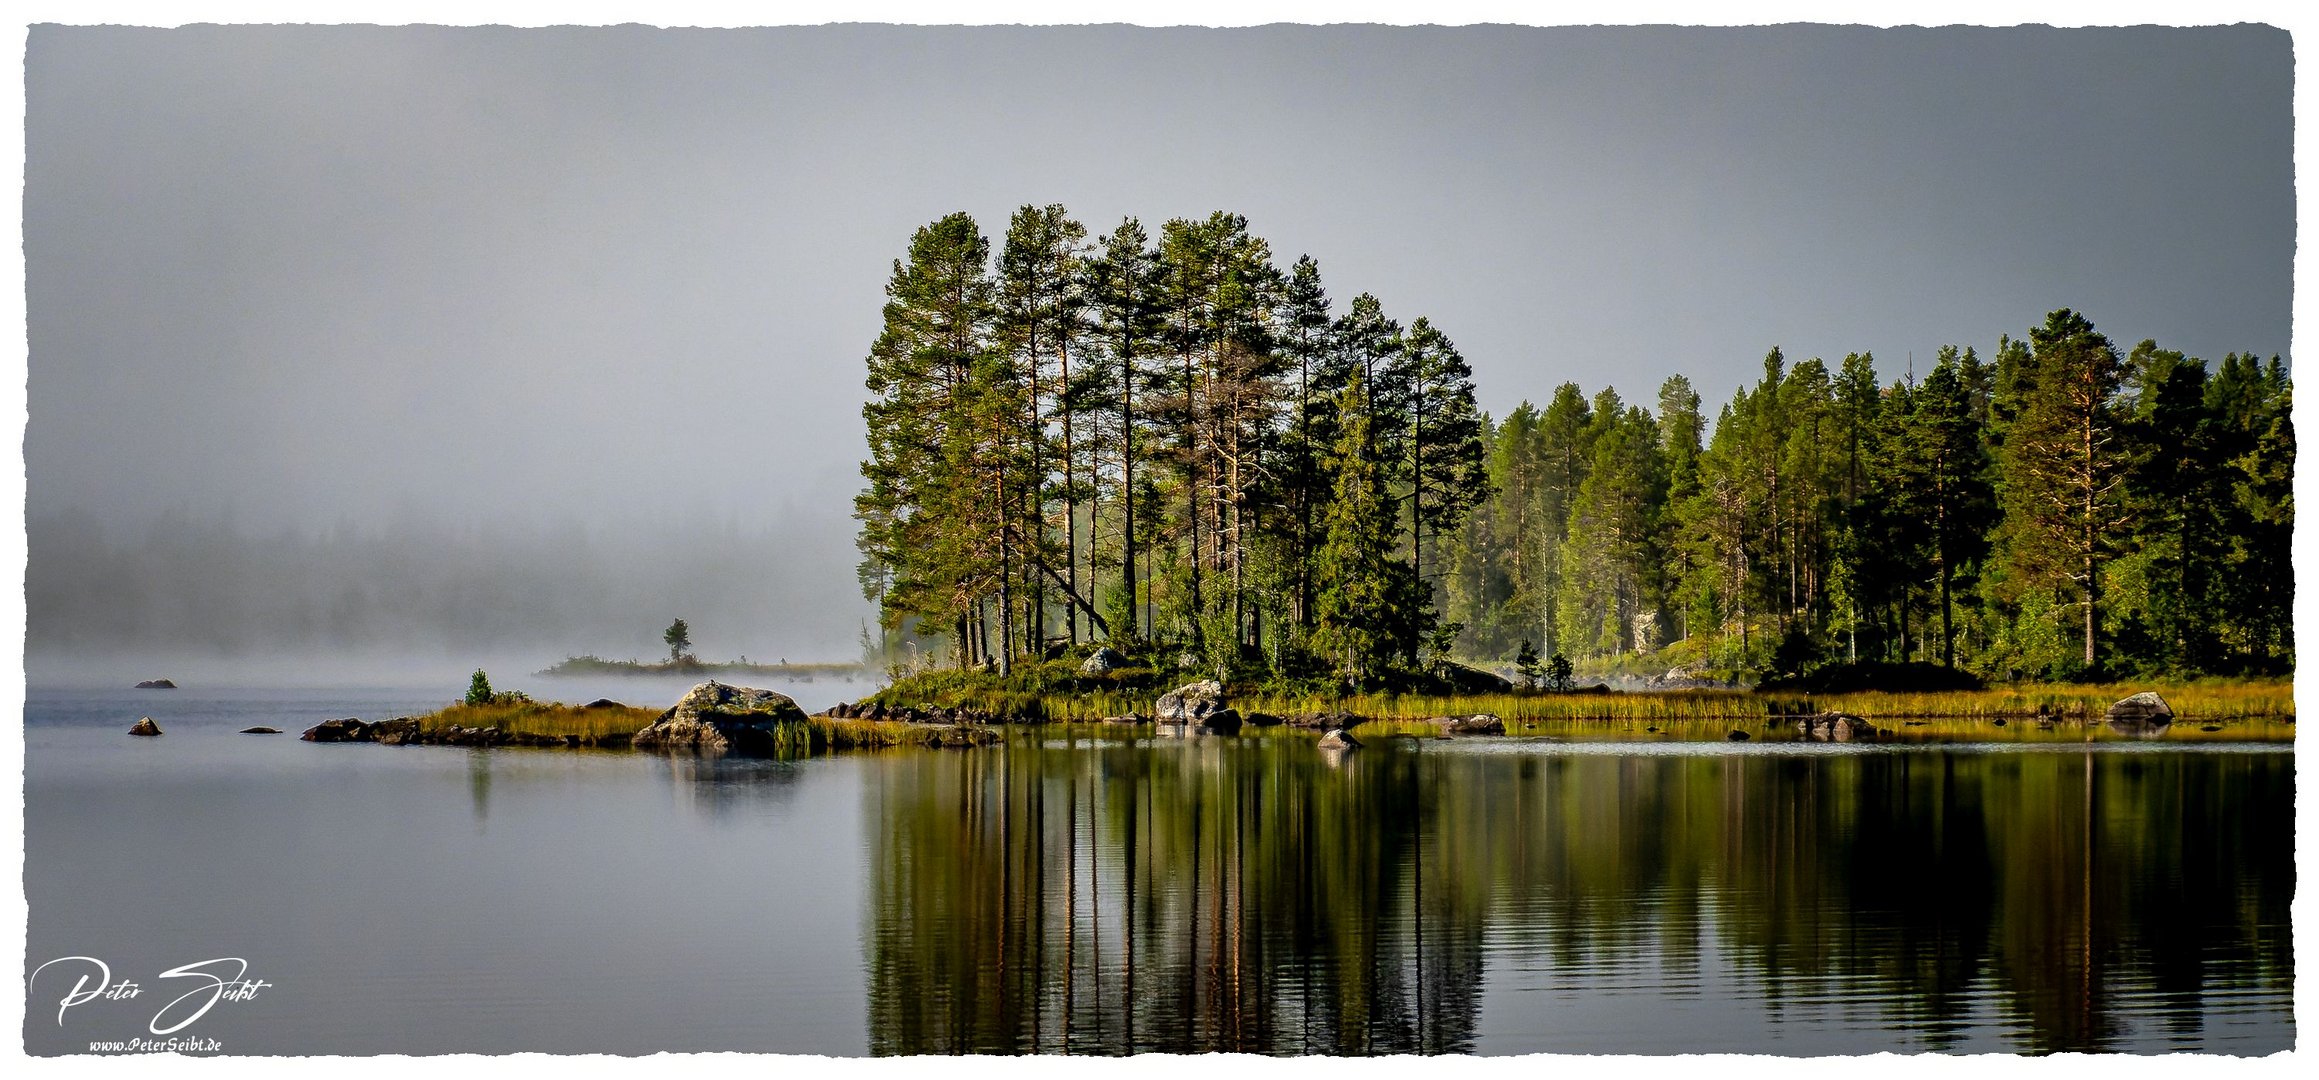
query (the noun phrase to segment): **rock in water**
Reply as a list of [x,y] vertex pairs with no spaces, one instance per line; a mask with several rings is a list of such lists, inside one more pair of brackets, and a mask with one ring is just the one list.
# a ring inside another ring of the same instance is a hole
[[1726,737],[1728,741],[1747,741],[1751,738],[1747,732],[1737,729],[1733,729],[1728,732]]
[[151,717],[143,717],[127,732],[134,736],[161,736],[163,732]]
[[141,681],[136,684],[136,689],[177,689],[176,685],[172,680],[164,679]]
[[274,728],[262,726],[253,727],[242,729],[239,733],[260,735],[281,734],[280,730]]
[[371,726],[355,718],[350,717],[321,723],[303,732],[301,738],[306,741],[323,742],[362,742],[373,741]]
[[1156,705],[1157,718],[1160,723],[1167,724],[1203,723],[1225,708],[1223,686],[1214,680],[1203,680],[1182,686],[1161,696]]
[[1338,728],[1327,732],[1320,737],[1317,744],[1322,750],[1347,750],[1359,748],[1363,745],[1344,729]]
[[2155,692],[2140,692],[2114,703],[2108,710],[2105,719],[2114,724],[2122,723],[2150,726],[2165,726],[2170,724],[2174,717],[2168,704]]
[[1504,721],[1496,715],[1485,713],[1459,717],[1447,717],[1436,720],[1445,735],[1505,735]]
[[1127,658],[1122,654],[1108,647],[1101,647],[1090,654],[1079,669],[1081,674],[1090,675],[1103,675],[1127,666]]
[[697,685],[652,724],[635,734],[631,746],[646,750],[682,750],[743,755],[772,753],[790,738],[801,737],[808,717],[791,698],[770,690],[731,686],[712,681]]
[[1808,741],[1848,742],[1858,738],[1872,738],[1877,730],[1866,720],[1857,716],[1835,712],[1827,712],[1798,719],[1798,732]]

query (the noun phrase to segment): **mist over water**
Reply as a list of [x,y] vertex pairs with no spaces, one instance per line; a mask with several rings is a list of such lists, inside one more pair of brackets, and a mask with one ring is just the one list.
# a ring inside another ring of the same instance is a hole
[[849,562],[850,518],[744,522],[703,513],[664,520],[500,521],[464,527],[407,520],[387,525],[262,532],[224,517],[172,512],[139,527],[108,526],[86,512],[34,515],[29,522],[27,670],[37,683],[104,686],[162,677],[221,685],[422,685],[450,679],[463,688],[468,672],[484,666],[502,683],[573,655],[642,660],[667,655],[660,634],[675,617],[687,620],[697,656],[709,661],[849,661],[860,657],[860,634],[874,614],[861,597]]

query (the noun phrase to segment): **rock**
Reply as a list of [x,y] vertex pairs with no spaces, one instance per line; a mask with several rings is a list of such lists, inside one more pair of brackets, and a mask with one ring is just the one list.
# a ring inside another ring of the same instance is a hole
[[1452,662],[1445,662],[1438,667],[1437,673],[1459,693],[1476,694],[1510,693],[1515,685],[1508,679],[1492,672]]
[[1277,726],[1283,723],[1282,718],[1276,715],[1260,712],[1251,712],[1242,719],[1248,726],[1263,727]]
[[1100,675],[1107,674],[1127,666],[1127,658],[1122,654],[1108,647],[1101,647],[1091,653],[1079,668],[1080,673],[1086,675]]
[[1132,725],[1150,723],[1152,718],[1136,714],[1128,714],[1121,716],[1104,717],[1101,722],[1105,724]]
[[1360,748],[1362,744],[1347,731],[1341,728],[1337,728],[1328,731],[1321,736],[1317,744],[1322,750],[1347,750]]
[[1504,721],[1496,715],[1483,713],[1469,716],[1440,718],[1434,721],[1446,735],[1505,735]]
[[405,717],[380,722],[372,726],[371,731],[374,740],[385,745],[405,745],[418,741],[420,733],[418,721],[413,718]]
[[301,736],[302,740],[317,742],[363,742],[372,741],[371,726],[356,718],[344,718],[324,722],[304,731]]
[[1797,721],[1798,733],[1808,741],[1850,742],[1856,739],[1871,738],[1878,732],[1869,722],[1857,716],[1835,712],[1827,712],[1803,717]]
[[1199,731],[1209,734],[1228,735],[1237,734],[1243,723],[1242,717],[1236,710],[1225,708],[1210,714],[1199,723]]
[[989,727],[976,725],[952,725],[930,730],[925,737],[925,745],[941,748],[967,748],[988,745],[1002,741],[1003,735]]
[[782,743],[783,728],[806,723],[806,714],[787,696],[768,690],[724,685],[713,680],[696,686],[650,725],[636,733],[631,743],[635,748],[649,750],[690,750],[713,753],[762,754],[774,751]]
[[1340,712],[1315,712],[1300,714],[1286,718],[1283,722],[1288,726],[1323,731],[1338,728],[1352,728],[1363,722],[1363,718]]
[[623,704],[607,698],[599,698],[585,704],[582,708],[587,709],[620,709],[628,707]]
[[177,689],[176,685],[172,680],[164,679],[141,681],[136,684],[135,689]]
[[1750,735],[1745,731],[1737,729],[1732,729],[1727,734],[1726,739],[1729,741],[1746,741],[1750,739]]
[[2110,706],[2104,719],[2113,724],[2130,724],[2150,726],[2167,726],[2173,721],[2174,715],[2165,701],[2155,692],[2141,692],[2123,699]]
[[243,729],[238,733],[247,734],[264,735],[281,734],[280,730],[270,727],[258,726]]
[[150,717],[143,717],[127,732],[134,736],[159,736],[164,733]]
[[2203,732],[2218,732],[2222,730],[2221,726],[2209,724],[2210,725],[2202,725],[2199,729]]
[[1182,686],[1161,696],[1156,705],[1157,720],[1162,723],[1197,723],[1206,721],[1209,717],[1224,709],[1224,693],[1222,685],[1213,680],[1203,680]]

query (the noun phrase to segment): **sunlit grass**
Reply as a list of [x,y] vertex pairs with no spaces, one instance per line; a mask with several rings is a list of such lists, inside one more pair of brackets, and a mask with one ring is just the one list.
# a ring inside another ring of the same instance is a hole
[[517,703],[481,705],[456,704],[437,712],[417,717],[422,732],[441,733],[453,727],[472,728],[498,728],[513,735],[578,736],[585,742],[599,742],[611,737],[626,738],[656,720],[660,711],[627,706],[590,708],[555,703],[523,702]]

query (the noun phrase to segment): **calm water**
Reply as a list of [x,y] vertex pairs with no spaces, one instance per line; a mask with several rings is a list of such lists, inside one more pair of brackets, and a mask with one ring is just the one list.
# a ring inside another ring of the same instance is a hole
[[[335,715],[377,718],[433,707],[443,695],[403,691],[33,692],[26,725],[27,971],[57,956],[96,956],[142,993],[55,1010],[87,962],[51,967],[34,981],[24,1038],[36,1055],[143,1036],[161,1006],[198,983],[159,974],[199,960],[239,956],[265,985],[250,1001],[222,1001],[184,1030],[243,1054],[733,1050],[845,1055],[971,1052],[1578,1053],[2175,1050],[2257,1055],[2292,1047],[2293,756],[2284,745],[1912,747],[1382,740],[1339,760],[1292,734],[1185,740],[1028,731],[1003,748],[721,764],[612,753],[306,744],[294,732]],[[677,692],[623,685],[555,690],[657,703]],[[860,687],[790,687],[809,709],[859,693]],[[121,734],[141,714],[163,724],[160,740]],[[293,733],[265,738],[233,734],[255,723]]]

